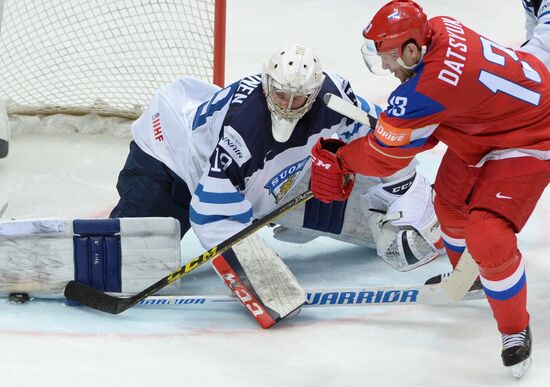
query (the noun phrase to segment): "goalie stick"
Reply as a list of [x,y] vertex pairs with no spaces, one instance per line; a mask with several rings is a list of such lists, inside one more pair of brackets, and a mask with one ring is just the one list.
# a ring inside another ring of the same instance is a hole
[[[484,298],[484,291],[468,292],[470,287],[479,274],[477,265],[466,250],[452,274],[441,283],[429,285],[405,286],[372,286],[357,288],[316,288],[306,289],[307,295],[307,300],[304,306],[313,307],[360,306],[381,306],[422,304],[420,305],[441,305],[454,303],[463,300],[475,300]],[[166,306],[172,305],[181,306],[222,305],[240,302],[238,298],[228,295],[168,295],[164,296],[149,296],[138,301],[137,305],[150,306]]]
[[313,197],[312,191],[306,191],[277,208],[261,218],[256,220],[250,225],[231,237],[191,260],[174,272],[156,282],[147,288],[136,294],[130,297],[120,297],[114,296],[75,281],[69,281],[66,286],[64,294],[67,299],[100,311],[112,314],[119,314],[134,305],[168,285],[181,278],[201,265],[220,254],[224,253],[237,243],[243,240],[257,231],[264,226],[270,223]]

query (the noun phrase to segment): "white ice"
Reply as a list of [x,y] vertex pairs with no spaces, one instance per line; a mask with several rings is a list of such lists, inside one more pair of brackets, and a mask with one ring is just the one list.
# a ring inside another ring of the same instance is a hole
[[[261,330],[238,304],[208,307],[135,307],[116,317],[82,308],[68,307],[59,302],[33,302],[23,305],[10,305],[4,300],[0,301],[0,386],[254,386],[512,386],[518,383],[500,363],[500,337],[486,300],[447,306],[405,306],[330,308],[310,308],[269,330]],[[350,78],[357,93],[381,105],[397,82],[368,74],[359,53],[362,29],[383,1],[345,0],[230,0],[228,6],[227,81],[261,70],[261,61],[284,43],[302,43],[318,51],[325,68]],[[10,202],[6,218],[67,217],[105,216],[116,201],[115,181],[127,153],[128,137],[115,137],[109,134],[27,133],[14,136],[8,159],[0,160],[1,198]],[[432,275],[448,269],[445,257],[411,273],[398,273],[377,260],[373,251],[325,239],[298,246],[274,242],[268,229],[260,231],[280,253],[305,287],[419,284]],[[550,309],[547,304],[550,273],[548,231],[550,227],[550,199],[547,191],[518,240],[526,260],[529,290],[529,307],[534,338],[533,366],[520,382],[522,386],[546,386],[550,377]],[[429,15],[452,15],[485,35],[511,47],[518,47],[524,39],[521,0],[452,1],[448,0],[426,0],[422,2]],[[224,287],[207,266],[184,279],[186,289],[192,294],[225,293]],[[421,156],[422,171],[433,180],[442,149]],[[202,251],[192,234],[181,243],[185,258],[192,258]]]

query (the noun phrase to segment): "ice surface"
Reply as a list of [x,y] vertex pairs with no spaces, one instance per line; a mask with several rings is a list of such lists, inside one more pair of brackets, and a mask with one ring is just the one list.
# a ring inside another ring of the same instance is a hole
[[[298,316],[266,331],[260,329],[238,304],[210,307],[135,307],[116,317],[81,308],[69,307],[59,302],[34,302],[16,306],[0,300],[0,386],[284,386],[511,386],[517,383],[500,362],[500,337],[486,301],[463,302],[457,305],[433,307],[423,306],[324,308],[306,308]],[[261,70],[261,62],[279,46],[290,42],[308,45],[318,52],[326,69],[347,76],[358,94],[381,104],[396,85],[394,80],[368,74],[359,52],[362,28],[383,1],[345,0],[230,0],[228,10],[227,81]],[[129,139],[103,134],[27,133],[14,136],[8,159],[0,160],[0,198],[11,202],[4,217],[13,218],[105,216],[116,201],[115,180],[126,156]],[[322,238],[298,247],[273,240],[268,229],[260,233],[274,245],[305,287],[416,284],[449,267],[444,258],[410,273],[397,273],[376,259],[373,251]],[[548,302],[550,270],[548,232],[550,228],[550,199],[547,192],[519,239],[525,257],[529,282],[529,307],[534,340],[533,365],[520,383],[526,386],[546,386],[550,376],[550,310]],[[451,15],[501,43],[517,48],[524,39],[521,0],[500,0],[472,1],[426,0],[422,2],[429,15]],[[223,285],[207,266],[185,278],[185,290],[193,294],[226,294]],[[441,152],[441,148],[422,156],[422,171],[433,180]],[[181,243],[185,258],[192,258],[203,251],[192,234]]]

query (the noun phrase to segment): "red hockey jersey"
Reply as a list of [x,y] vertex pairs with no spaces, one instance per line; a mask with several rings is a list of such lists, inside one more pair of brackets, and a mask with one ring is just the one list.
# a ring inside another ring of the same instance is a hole
[[532,156],[541,159],[550,159],[550,76],[544,64],[530,54],[504,47],[476,33],[451,17],[437,17],[430,20],[430,25],[433,31],[433,39],[423,59],[415,68],[415,75],[402,84],[390,95],[387,108],[381,115],[374,131],[340,149],[338,155],[343,167],[349,171],[373,176],[387,176],[408,164],[415,154],[431,148],[441,140],[470,166],[481,166],[486,160],[525,156]]

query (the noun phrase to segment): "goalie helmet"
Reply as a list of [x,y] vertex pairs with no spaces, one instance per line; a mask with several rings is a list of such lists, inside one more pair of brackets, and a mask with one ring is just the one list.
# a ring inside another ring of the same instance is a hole
[[322,71],[320,61],[316,54],[311,49],[298,45],[289,45],[278,50],[263,64],[262,80],[263,88],[268,107],[271,113],[272,123],[272,131],[274,139],[279,142],[286,142],[290,137],[299,119],[303,117],[310,109],[316,98],[322,86],[325,76]]

